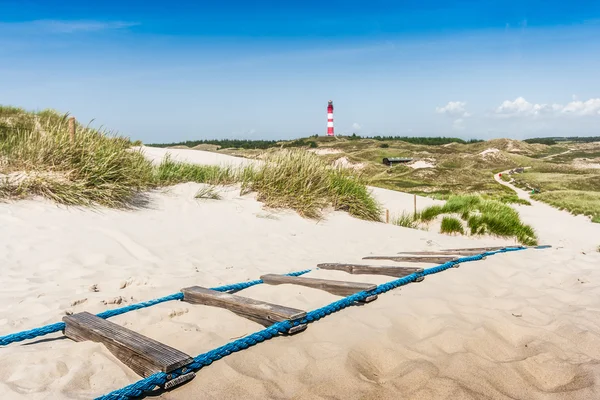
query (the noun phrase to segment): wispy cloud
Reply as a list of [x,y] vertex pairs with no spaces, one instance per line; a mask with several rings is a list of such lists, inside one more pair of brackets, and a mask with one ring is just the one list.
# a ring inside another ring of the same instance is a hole
[[31,20],[33,21],[11,22],[0,22],[0,30],[12,33],[55,34],[67,34],[96,32],[126,29],[140,24],[135,22],[115,21],[76,20]]
[[572,101],[565,105],[559,104],[543,104],[531,103],[522,97],[518,97],[513,101],[507,100],[494,110],[493,116],[508,118],[513,117],[532,117],[555,116],[596,116],[600,115],[600,98],[592,98],[586,101],[580,101],[574,96]]
[[448,104],[442,107],[436,107],[436,113],[442,114],[453,117],[468,117],[472,115],[466,111],[466,102],[456,101],[450,101]]

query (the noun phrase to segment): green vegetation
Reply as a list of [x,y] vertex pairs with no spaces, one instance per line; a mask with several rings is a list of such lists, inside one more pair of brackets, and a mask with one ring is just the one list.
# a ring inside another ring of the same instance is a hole
[[195,196],[195,198],[200,199],[207,199],[218,200],[222,199],[222,197],[215,186],[211,185],[207,185],[198,190],[198,191]]
[[239,171],[229,167],[224,167],[209,165],[202,165],[185,163],[174,161],[167,155],[155,170],[155,177],[157,183],[164,186],[187,182],[206,183],[212,185],[227,185],[235,183],[239,181]]
[[164,147],[182,146],[193,147],[203,144],[208,144],[220,146],[222,148],[260,149],[266,149],[280,146],[279,142],[274,140],[252,140],[220,139],[216,139],[212,140],[196,140],[180,142],[149,144],[146,146],[166,148]]
[[456,233],[464,234],[464,230],[462,222],[458,218],[448,216],[444,216],[442,220],[441,225],[440,233],[445,233],[449,234]]
[[242,180],[242,191],[255,191],[258,195],[258,200],[263,201],[267,206],[279,208],[292,208],[304,216],[314,218],[319,218],[324,207],[331,206],[336,210],[342,210],[361,219],[377,221],[381,221],[381,209],[379,205],[370,194],[363,180],[353,175],[347,170],[339,168],[333,168],[317,156],[311,153],[297,150],[277,153],[267,158],[263,164],[251,173],[247,173]]
[[574,142],[583,143],[600,142],[600,137],[596,136],[597,137],[559,137],[537,138],[533,138],[524,140],[525,142],[530,143],[539,143],[544,144],[551,145],[555,144],[559,142]]
[[[167,156],[158,166],[154,166],[138,151],[133,151],[129,139],[96,130],[76,124],[75,141],[70,140],[67,116],[50,110],[34,113],[10,107],[0,107],[0,198],[23,198],[40,195],[66,205],[102,205],[110,207],[133,207],[141,205],[147,190],[158,187],[186,182],[206,183],[210,185],[222,185],[241,183],[243,192],[256,191],[259,197],[267,206],[290,208],[309,218],[320,217],[322,208],[330,206],[337,210],[343,210],[359,218],[380,221],[381,209],[369,192],[363,180],[346,170],[334,168],[314,154],[297,150],[284,150],[269,156],[259,167],[231,168],[188,164],[174,161]],[[209,187],[198,192],[197,198],[217,198],[218,193]]]
[[353,133],[352,136],[346,137],[350,140],[371,139],[379,141],[400,141],[408,143],[415,144],[431,146],[438,146],[447,144],[452,143],[458,143],[462,144],[475,143],[482,142],[482,140],[474,139],[467,141],[459,138],[443,137],[418,137],[396,136],[384,136],[362,137],[357,135]]
[[557,144],[557,141],[551,138],[533,138],[529,139],[525,139],[524,142],[534,144],[532,143],[544,144],[550,146]]
[[600,223],[600,192],[590,191],[566,190],[555,190],[532,195],[532,198],[549,204],[560,209],[565,209],[576,215],[584,214],[591,217],[593,222]]
[[131,144],[128,139],[82,126],[77,123],[74,143],[70,141],[67,117],[51,110],[46,110],[35,113],[28,113],[20,109],[0,107],[0,173],[5,176],[0,182],[0,193],[2,197],[20,198],[36,195],[40,195],[64,204],[75,205],[86,205],[99,204],[111,207],[128,207],[133,206],[144,200],[138,195],[153,184],[152,165],[138,152],[130,151]]
[[498,201],[492,200],[486,200],[479,196],[451,196],[444,206],[431,206],[421,211],[419,218],[423,221],[430,221],[439,215],[448,214],[456,214],[466,221],[471,234],[475,235],[490,234],[505,237],[512,237],[516,239],[521,243],[527,245],[533,245],[538,244],[534,230],[529,226],[522,223],[519,216],[518,212],[509,206]]
[[408,228],[416,229],[418,226],[418,221],[416,220],[414,215],[407,213],[402,213],[401,215],[396,218],[393,219],[392,222],[395,225]]

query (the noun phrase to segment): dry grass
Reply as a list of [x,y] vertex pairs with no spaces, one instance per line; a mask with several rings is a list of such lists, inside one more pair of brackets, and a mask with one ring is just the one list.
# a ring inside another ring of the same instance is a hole
[[198,192],[197,198],[218,198],[213,186],[241,183],[243,192],[254,191],[268,207],[292,208],[305,217],[318,218],[325,207],[332,207],[362,219],[380,221],[381,208],[368,191],[364,181],[347,170],[333,168],[314,154],[299,150],[287,150],[274,153],[260,167],[232,168],[199,165],[177,162],[167,157],[156,168],[138,151],[132,151],[130,140],[113,134],[78,125],[74,143],[69,139],[67,116],[51,111],[29,113],[17,108],[0,107],[0,198],[23,198],[40,195],[63,204],[92,206],[97,205],[120,208],[140,206],[148,189],[186,182],[206,183],[212,185]]
[[353,216],[366,220],[381,221],[381,207],[370,194],[363,180],[344,169],[332,167],[315,155],[302,150],[284,150],[267,156],[262,165],[251,171],[247,171],[242,178],[242,191],[252,191],[257,192],[259,200],[264,202],[267,206],[277,208],[292,208],[304,216],[311,218],[317,218],[321,216],[321,210],[326,207],[331,206],[336,210],[346,211]]

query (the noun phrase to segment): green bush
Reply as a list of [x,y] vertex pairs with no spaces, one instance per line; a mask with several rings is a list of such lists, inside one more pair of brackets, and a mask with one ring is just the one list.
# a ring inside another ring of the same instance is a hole
[[477,196],[467,195],[469,196],[451,196],[444,206],[431,206],[421,211],[420,218],[424,221],[429,221],[442,214],[460,214],[462,219],[466,220],[472,235],[492,234],[503,237],[514,237],[521,243],[527,245],[533,245],[537,244],[537,240],[534,230],[529,226],[522,223],[518,212],[509,206],[498,201],[492,200],[487,200]]
[[454,217],[444,216],[442,220],[441,225],[440,233],[457,233],[464,234],[464,230],[462,222],[458,219]]

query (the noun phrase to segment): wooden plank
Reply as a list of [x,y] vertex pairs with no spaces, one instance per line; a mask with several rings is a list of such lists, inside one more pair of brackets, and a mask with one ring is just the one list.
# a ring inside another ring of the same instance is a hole
[[522,246],[516,245],[514,246],[507,246],[487,247],[482,247],[468,248],[448,249],[444,249],[440,251],[476,251],[481,253],[482,252],[500,250],[504,249],[508,247],[524,247]]
[[158,372],[163,372],[167,373],[193,362],[190,356],[178,350],[140,334],[101,318],[87,312],[84,312],[63,317],[66,326],[64,332],[66,336],[76,341],[91,341],[103,343],[113,355],[141,376],[146,377]]
[[441,264],[450,261],[456,260],[458,257],[448,256],[425,256],[421,257],[401,256],[370,256],[368,257],[363,257],[363,259],[374,260],[388,260],[396,262],[426,263]]
[[429,255],[433,256],[438,255],[438,256],[453,255],[460,255],[464,256],[475,255],[483,253],[485,251],[476,251],[458,250],[454,251],[444,250],[438,251],[421,251],[403,252],[399,252],[396,254],[417,255],[422,256],[424,255],[429,256]]
[[[368,283],[352,282],[320,279],[271,274],[267,274],[260,277],[266,284],[276,285],[283,284],[290,284],[304,286],[319,289],[340,296],[348,296],[361,291],[369,292],[376,289],[377,285]],[[373,295],[364,300],[366,303],[376,299],[378,295]]]
[[397,277],[402,277],[410,275],[414,273],[419,273],[423,272],[423,268],[402,267],[392,266],[361,265],[357,264],[330,263],[324,263],[316,265],[319,268],[329,270],[337,270],[344,271],[351,274],[362,274],[383,275]]
[[[295,321],[303,318],[307,315],[305,311],[252,299],[236,295],[216,291],[198,286],[181,289],[184,295],[184,301],[195,304],[199,304],[224,308],[266,326],[269,326],[276,322],[288,320]],[[288,333],[294,333],[305,329],[306,325],[304,324],[291,329]]]

